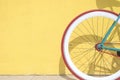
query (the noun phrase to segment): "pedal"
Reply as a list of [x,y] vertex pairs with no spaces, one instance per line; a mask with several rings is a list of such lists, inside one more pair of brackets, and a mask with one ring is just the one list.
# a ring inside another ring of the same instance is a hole
[[117,51],[117,56],[120,56],[120,51]]

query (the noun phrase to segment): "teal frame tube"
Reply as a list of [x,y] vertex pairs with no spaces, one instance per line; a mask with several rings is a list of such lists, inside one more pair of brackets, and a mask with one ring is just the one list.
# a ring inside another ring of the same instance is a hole
[[120,13],[118,17],[116,20],[115,20],[105,35],[105,36],[102,40],[100,44],[102,45],[102,49],[110,50],[115,51],[120,51],[120,49],[118,48],[112,48],[105,46],[104,45],[105,42],[112,31],[115,26],[118,22],[120,18]]

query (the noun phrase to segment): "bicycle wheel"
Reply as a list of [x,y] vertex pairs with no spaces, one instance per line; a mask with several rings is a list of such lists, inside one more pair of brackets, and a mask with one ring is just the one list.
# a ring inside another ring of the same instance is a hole
[[[97,50],[96,45],[100,43],[105,34],[111,25],[112,25],[113,21],[117,19],[118,14],[109,11],[103,10],[92,10],[94,11],[89,11],[81,14],[74,19],[68,26],[65,31],[62,40],[62,45],[61,47],[62,51],[62,55],[65,63],[69,70],[77,77],[81,80],[85,79],[86,80],[115,80],[119,79],[120,73],[120,59],[119,57],[115,57],[117,56],[116,53],[115,51],[103,50],[101,51]],[[120,43],[120,37],[119,32],[120,32],[119,28],[120,21],[119,21],[116,26],[111,33],[106,42],[104,45],[111,47],[119,47],[120,49],[119,41]],[[113,54],[116,55],[116,56],[111,55]],[[106,54],[106,53],[110,53],[111,54]]]

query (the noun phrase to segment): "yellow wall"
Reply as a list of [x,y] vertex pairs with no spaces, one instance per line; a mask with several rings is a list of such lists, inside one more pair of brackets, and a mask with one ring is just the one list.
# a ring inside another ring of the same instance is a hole
[[[120,4],[118,3],[113,3],[114,0],[103,0],[0,0],[0,74],[28,74],[65,74],[67,71],[61,57],[61,39],[64,31],[69,22],[76,16],[81,13],[88,10],[102,8],[110,10],[114,10],[115,12],[119,12],[120,10]],[[110,2],[110,5],[106,5],[109,4]],[[112,7],[109,6],[113,5],[112,6]]]

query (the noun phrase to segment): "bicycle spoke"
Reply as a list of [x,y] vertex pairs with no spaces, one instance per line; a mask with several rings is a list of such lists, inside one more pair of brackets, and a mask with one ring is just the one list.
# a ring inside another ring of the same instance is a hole
[[[91,42],[91,39],[83,37],[80,37],[87,42]],[[79,36],[80,36],[78,33],[74,32],[72,33],[74,33]]]
[[[103,29],[104,25],[104,17],[101,18],[103,18],[102,21],[102,38],[104,36],[103,33],[104,27]],[[102,40],[102,39],[101,38],[101,40]]]
[[[96,35],[93,29],[95,28],[93,26],[92,28],[88,20],[88,19],[86,20],[88,24],[89,25],[91,30],[92,30],[94,36],[95,35]],[[94,37],[93,37],[96,42],[98,40]]]
[[[83,57],[87,54],[89,53],[85,53],[90,51],[94,49],[91,48],[87,50],[86,50],[80,53],[83,53],[81,55],[79,54],[73,57],[70,58],[75,59],[77,57],[79,57],[79,55],[82,56],[78,59],[83,59],[81,58]],[[81,60],[79,60],[79,61],[80,61]]]

